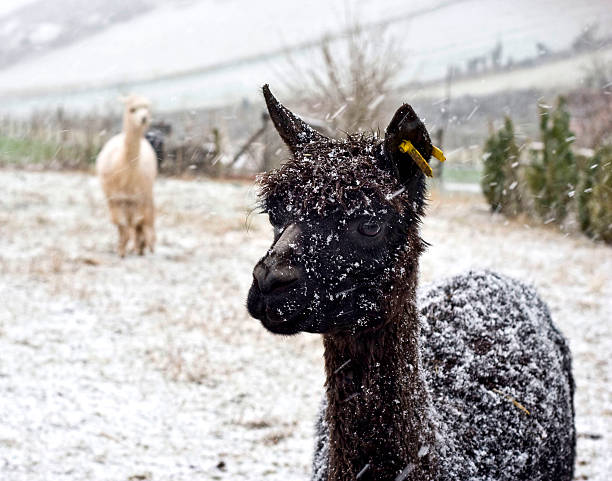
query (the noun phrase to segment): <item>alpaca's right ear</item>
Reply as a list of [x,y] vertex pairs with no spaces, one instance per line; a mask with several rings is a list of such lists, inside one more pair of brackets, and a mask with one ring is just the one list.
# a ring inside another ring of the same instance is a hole
[[263,93],[270,117],[277,131],[285,143],[293,153],[297,152],[305,145],[311,142],[322,140],[326,140],[326,137],[319,133],[282,105],[272,94],[267,84],[263,86]]
[[401,182],[405,184],[425,175],[431,176],[431,169],[427,163],[431,157],[434,149],[427,131],[423,123],[409,104],[403,104],[396,112],[385,132],[384,149],[386,159]]

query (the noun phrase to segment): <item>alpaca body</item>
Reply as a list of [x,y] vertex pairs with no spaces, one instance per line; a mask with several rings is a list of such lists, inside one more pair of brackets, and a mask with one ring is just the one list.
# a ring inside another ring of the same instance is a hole
[[148,106],[146,116],[137,117],[138,109],[133,112],[134,105],[145,104],[140,98],[131,98],[124,114],[124,132],[113,137],[105,145],[96,159],[96,170],[106,197],[112,221],[118,228],[119,236],[118,252],[123,257],[130,238],[141,255],[147,247],[153,252],[155,241],[153,185],[157,172],[157,163],[155,153],[149,142],[143,138],[143,133],[148,121]]
[[[386,478],[367,477],[365,472],[360,479],[392,479],[404,470],[405,479],[452,481],[469,480],[493,480],[568,481],[572,480],[575,449],[575,431],[573,423],[573,383],[569,351],[565,341],[552,323],[546,306],[531,288],[511,279],[489,272],[470,272],[436,284],[421,292],[419,301],[421,318],[420,353],[421,385],[425,387],[431,402],[430,408],[416,413],[423,426],[433,425],[436,440],[429,442],[421,439],[411,442],[418,455],[404,458],[405,466]],[[313,481],[351,478],[340,476],[328,477],[330,425],[347,424],[345,419],[326,419],[326,409],[331,396],[329,380],[328,391],[317,426],[317,439],[313,468]],[[370,427],[370,433],[379,429],[371,427],[378,422],[370,415],[382,409],[394,409],[395,401],[387,406],[377,406],[377,400],[365,399],[362,404],[342,413],[359,413],[360,423]],[[413,388],[409,382],[397,387],[394,399],[414,398],[414,393],[404,392]],[[426,475],[416,473],[433,461],[438,465],[437,471]],[[415,416],[410,410],[405,410],[397,416]],[[412,405],[417,409],[424,403],[418,402]],[[384,380],[384,375],[376,374],[375,378]],[[414,360],[405,360],[406,365],[414,364]],[[395,432],[402,440],[408,436]],[[369,471],[376,469],[371,461]],[[366,441],[373,438],[366,432]],[[544,370],[540,366],[551,366]]]

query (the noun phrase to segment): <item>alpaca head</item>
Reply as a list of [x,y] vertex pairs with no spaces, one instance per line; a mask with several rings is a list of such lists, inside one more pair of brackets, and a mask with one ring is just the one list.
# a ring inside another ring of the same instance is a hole
[[124,114],[123,119],[124,125],[124,129],[127,129],[143,133],[149,125],[151,120],[151,104],[149,100],[143,97],[135,95],[131,95],[122,99],[124,106]]
[[408,279],[422,249],[418,228],[424,205],[425,176],[408,155],[398,149],[402,140],[410,140],[427,160],[431,156],[432,146],[425,127],[407,103],[399,108],[388,127],[384,139],[365,135],[349,136],[344,140],[329,139],[318,133],[280,104],[264,85],[264,95],[272,121],[292,153],[292,158],[278,169],[260,177],[260,203],[274,229],[274,241],[267,253],[256,265],[247,304],[250,314],[261,321],[266,328],[275,333],[293,334],[301,331],[327,333],[375,328],[385,322],[390,299],[397,291],[398,279]]

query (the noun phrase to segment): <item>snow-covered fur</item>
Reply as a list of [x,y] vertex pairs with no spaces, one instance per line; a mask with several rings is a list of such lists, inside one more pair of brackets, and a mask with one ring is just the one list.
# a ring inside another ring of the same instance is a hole
[[474,272],[445,281],[429,289],[417,304],[418,260],[426,245],[420,237],[420,220],[424,212],[425,184],[423,172],[398,146],[408,139],[428,161],[433,149],[426,128],[408,103],[398,108],[383,137],[351,136],[342,140],[326,139],[281,105],[265,86],[264,95],[272,121],[293,154],[281,167],[260,177],[262,206],[275,230],[273,244],[255,267],[246,307],[272,333],[288,335],[303,332],[321,333],[323,337],[327,392],[317,433],[313,479],[317,481],[388,481],[491,480],[568,481],[572,479],[575,444],[572,377],[568,347],[551,322],[548,310],[532,289],[497,274]]
[[[421,370],[432,402],[431,415],[437,430],[435,446],[420,446],[422,454],[434,449],[438,450],[440,469],[438,479],[446,481],[469,480],[571,480],[573,476],[575,441],[573,397],[574,391],[570,354],[566,341],[553,324],[547,307],[532,287],[510,278],[488,271],[471,271],[431,285],[419,292],[419,303],[421,318]],[[324,399],[316,426],[316,440],[312,481],[328,481],[329,427],[325,418],[326,399]]]
[[142,97],[131,95],[124,100],[123,132],[111,138],[105,145],[96,159],[96,170],[107,199],[112,221],[117,226],[119,234],[118,252],[122,258],[125,254],[127,243],[131,237],[138,252],[141,256],[147,246],[153,252],[155,243],[153,185],[157,172],[156,155],[150,144],[143,136],[150,121],[150,102]]

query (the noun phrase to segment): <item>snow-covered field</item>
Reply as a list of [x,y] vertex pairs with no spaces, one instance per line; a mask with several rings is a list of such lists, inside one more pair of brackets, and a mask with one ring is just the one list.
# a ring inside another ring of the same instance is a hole
[[[158,249],[154,256],[118,258],[114,252],[115,238],[96,179],[84,174],[36,173],[0,171],[0,472],[2,480],[306,480],[309,471],[313,419],[323,384],[320,338],[309,334],[287,339],[270,335],[246,314],[244,303],[253,265],[267,248],[272,234],[261,215],[247,214],[254,202],[254,187],[243,183],[160,179],[157,185]],[[530,227],[491,215],[477,194],[433,195],[423,237],[432,244],[422,261],[421,276],[425,282],[475,266],[489,267],[533,282],[550,305],[555,320],[569,339],[574,358],[578,439],[577,479],[607,481],[612,477],[612,249],[580,237],[566,237],[550,229]]]

